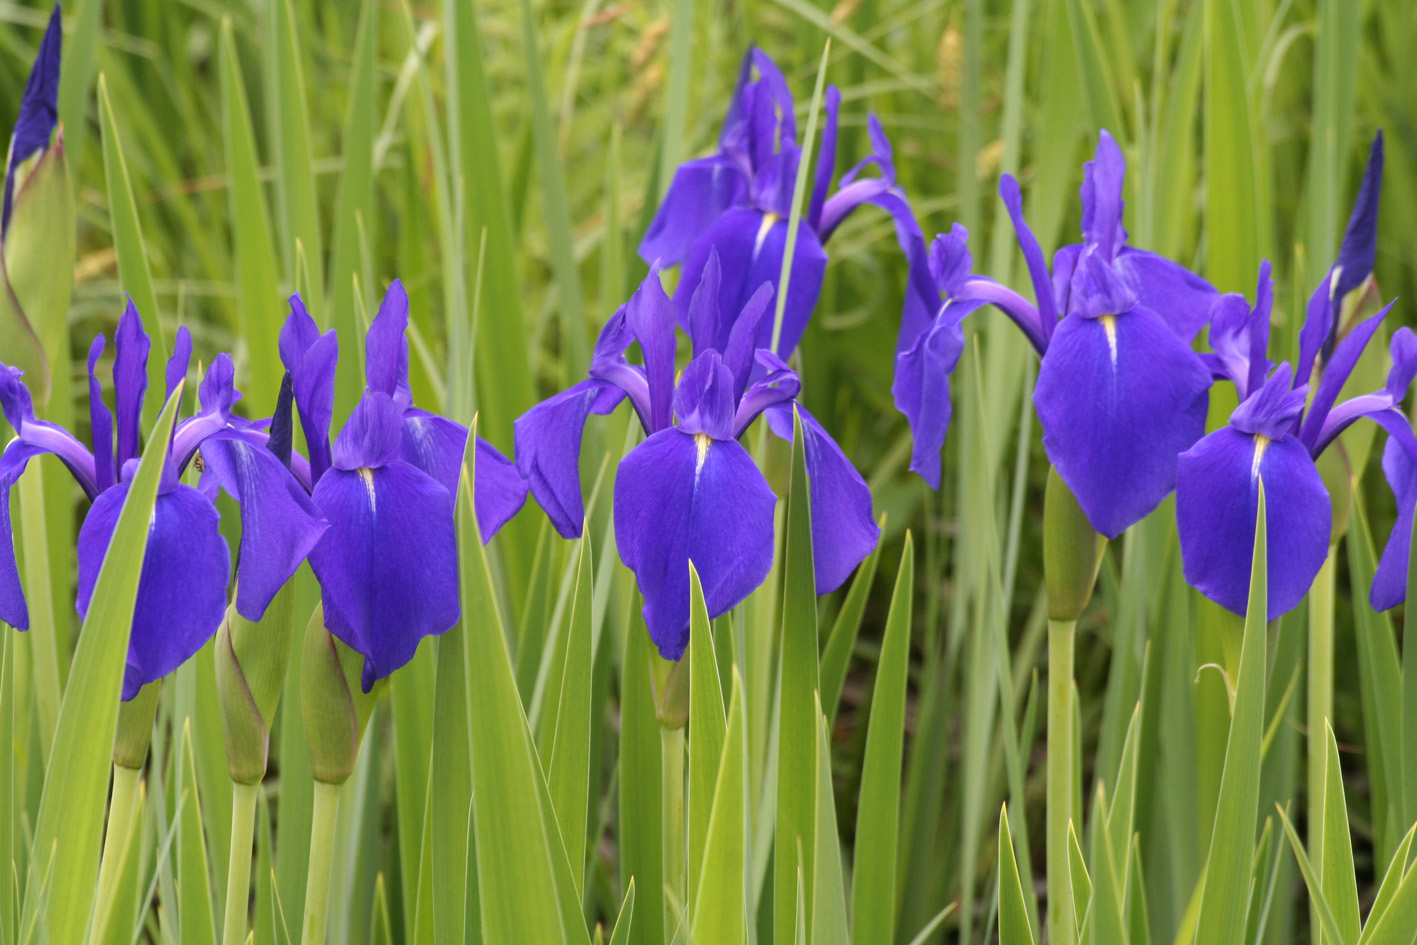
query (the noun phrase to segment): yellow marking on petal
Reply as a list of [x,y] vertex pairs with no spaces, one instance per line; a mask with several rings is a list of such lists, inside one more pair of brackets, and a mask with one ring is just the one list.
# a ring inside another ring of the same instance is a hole
[[711,437],[702,433],[693,435],[697,451],[695,473],[696,479],[703,468],[709,448],[712,443]]
[[767,235],[772,228],[781,218],[777,213],[765,213],[758,232],[756,236],[753,253],[755,257]]
[[366,490],[368,497],[371,511],[376,510],[376,494],[372,468],[361,467],[356,470]]
[[1260,434],[1254,434],[1254,449],[1251,474],[1253,478],[1258,477],[1263,456],[1267,450],[1271,442],[1269,438]]
[[1099,319],[1104,329],[1108,343],[1111,360],[1114,366],[1116,365],[1118,351],[1117,346],[1116,323],[1116,316],[1111,314],[1101,315]]

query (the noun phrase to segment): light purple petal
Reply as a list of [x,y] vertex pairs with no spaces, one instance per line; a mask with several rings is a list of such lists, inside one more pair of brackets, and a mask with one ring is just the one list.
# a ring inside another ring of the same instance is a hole
[[105,348],[105,337],[100,334],[92,341],[87,361],[88,394],[95,472],[95,485],[99,493],[116,483],[116,471],[114,461],[113,423],[112,415],[103,401],[101,389],[95,373],[96,366]]
[[326,626],[341,640],[366,657],[361,682],[364,691],[412,658],[422,637],[442,633],[454,625],[460,617],[457,547],[452,502],[445,488],[421,470],[397,460],[378,468],[352,471],[334,467],[317,484],[313,497],[330,526],[308,558],[321,586]]
[[[816,593],[822,595],[837,590],[876,546],[881,533],[873,515],[871,494],[862,476],[819,422],[802,405],[795,405],[801,419],[810,496]],[[774,433],[790,442],[793,435],[793,405],[782,404],[769,409],[766,416]]]
[[29,460],[44,454],[44,450],[13,440],[0,455],[0,621],[21,630],[29,629],[29,619],[26,601],[19,575],[17,561],[14,549],[12,524],[10,516],[10,494],[12,488],[24,471]]
[[690,587],[688,565],[692,560],[701,578],[710,617],[717,617],[735,606],[765,580],[771,567],[774,545],[773,513],[776,499],[749,454],[738,442],[713,440],[671,428],[653,435],[630,452],[621,463],[616,480],[614,510],[617,545],[623,562],[634,572],[644,599],[643,612],[649,632],[663,658],[679,660],[688,641]]
[[710,349],[697,357],[685,368],[675,392],[674,409],[678,428],[689,435],[703,434],[714,439],[731,439],[734,433],[735,400],[734,395],[734,378],[717,351]]
[[839,121],[840,91],[835,85],[830,85],[826,90],[823,103],[824,115],[823,129],[814,176],[813,188],[805,219],[813,229],[818,229],[827,195],[835,169]]
[[1227,426],[1207,436],[1180,457],[1176,491],[1176,512],[1186,581],[1220,605],[1243,616],[1247,606],[1257,510],[1258,482],[1264,481],[1267,515],[1268,621],[1294,608],[1304,597],[1327,556],[1331,522],[1331,503],[1320,476],[1305,447],[1294,436],[1269,442]]
[[1036,238],[1023,217],[1021,196],[1017,182],[1010,174],[1004,174],[1000,181],[999,192],[1011,220],[1033,284],[1036,302],[1045,339],[1050,338],[1059,317],[1052,283],[1045,258]]
[[8,422],[14,427],[21,442],[41,452],[53,454],[63,462],[90,498],[98,493],[94,456],[72,434],[55,424],[34,418],[30,394],[22,380],[23,371],[0,363],[0,405]]
[[514,422],[515,457],[518,470],[528,483],[532,494],[563,538],[580,537],[584,516],[579,457],[585,422],[590,413],[607,414],[626,396],[620,389],[606,382],[590,378],[536,405]]
[[192,342],[190,333],[186,326],[179,326],[175,338],[174,348],[165,369],[165,392],[164,399],[169,398],[179,383],[185,380],[188,372],[192,350]]
[[1141,250],[1125,248],[1118,254],[1114,265],[1136,295],[1139,303],[1157,313],[1178,336],[1189,342],[1206,323],[1219,292],[1207,282],[1183,267],[1159,255]]
[[718,300],[721,282],[721,266],[716,249],[711,248],[697,285],[683,314],[683,325],[691,338],[693,354],[697,356],[714,347],[718,337]]
[[755,361],[755,355],[763,321],[772,311],[771,304],[775,294],[774,284],[764,281],[748,300],[732,325],[726,347],[722,349],[724,363],[734,375],[734,399],[741,397],[750,378]]
[[1367,346],[1394,303],[1390,303],[1380,311],[1353,328],[1337,347],[1332,356],[1323,366],[1323,372],[1309,409],[1304,419],[1300,437],[1312,451],[1315,447],[1329,414],[1340,393]]
[[1060,322],[1041,365],[1033,400],[1042,425],[1044,449],[1097,531],[1113,538],[1151,511],[1175,484],[1177,454],[1191,447],[1204,431],[1211,377],[1203,362],[1153,313],[1138,307],[1112,320],[1114,335],[1110,341],[1106,319],[1086,319],[1072,314]]
[[510,520],[523,506],[528,492],[528,484],[519,473],[515,464],[479,436],[476,446],[476,462],[474,490],[475,510],[483,544],[489,542],[506,522]]
[[766,349],[759,349],[757,353],[757,369],[754,382],[747,389],[739,401],[734,419],[734,435],[740,437],[757,416],[773,405],[794,400],[801,388],[800,379],[781,359]]
[[1403,603],[1406,597],[1414,514],[1417,510],[1417,442],[1413,442],[1412,431],[1403,418],[1402,424],[1406,431],[1405,438],[1400,432],[1390,436],[1385,447],[1382,464],[1386,479],[1396,500],[1397,517],[1378,564],[1369,596],[1371,606],[1376,610],[1385,610]]
[[390,395],[381,391],[368,390],[357,405],[336,439],[332,453],[332,466],[346,471],[362,468],[375,468],[389,464],[398,458],[402,447],[403,411],[398,408]]
[[255,443],[233,430],[207,438],[201,447],[206,470],[240,505],[241,537],[238,553],[237,610],[249,620],[260,620],[273,597],[297,570],[326,529],[320,511],[295,477],[264,444]]
[[624,308],[626,324],[641,348],[648,393],[650,420],[648,431],[653,432],[668,426],[672,419],[672,401],[674,385],[675,337],[676,314],[674,305],[664,292],[657,265],[652,265],[648,275]]
[[941,476],[941,452],[952,415],[949,379],[958,362],[964,346],[964,337],[961,325],[965,315],[979,307],[983,302],[953,302],[946,305],[929,330],[921,334],[914,345],[896,356],[896,370],[892,391],[897,408],[908,418],[914,440],[910,468],[923,477],[933,489],[939,489]]
[[1125,158],[1112,136],[1104,129],[1100,134],[1094,160],[1084,163],[1084,182],[1080,192],[1082,208],[1082,227],[1086,243],[1094,248],[1105,262],[1111,262],[1128,238],[1122,223]]
[[680,164],[666,194],[638,249],[639,256],[648,263],[658,260],[667,266],[682,262],[691,246],[717,218],[731,207],[745,203],[748,192],[747,180],[739,166],[730,159],[716,155]]
[[412,404],[412,395],[408,379],[409,354],[406,333],[409,315],[409,305],[407,293],[399,280],[395,279],[390,285],[381,303],[379,310],[366,335],[366,378],[370,389],[389,395],[400,409],[406,409]]
[[[193,487],[180,484],[156,499],[140,577],[122,691],[124,701],[133,698],[141,687],[172,672],[198,651],[217,630],[225,616],[230,568],[229,550],[218,529],[218,514],[211,502]],[[123,482],[99,496],[82,525],[78,540],[78,612],[86,615],[103,560],[131,483]]]
[[117,446],[116,465],[120,470],[129,460],[138,456],[140,445],[140,418],[147,385],[146,365],[151,345],[142,325],[141,318],[133,302],[129,299],[115,335],[116,356],[113,371],[117,413]]
[[443,485],[451,497],[456,495],[468,433],[467,428],[449,419],[418,409],[411,409],[403,414],[402,441],[398,458],[417,467]]

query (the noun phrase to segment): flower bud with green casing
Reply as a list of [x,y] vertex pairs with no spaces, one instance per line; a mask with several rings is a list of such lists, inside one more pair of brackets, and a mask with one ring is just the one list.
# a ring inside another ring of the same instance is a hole
[[1089,602],[1107,540],[1093,529],[1077,500],[1055,468],[1050,467],[1045,493],[1043,536],[1043,563],[1048,596],[1048,615],[1052,620],[1076,621]]
[[140,769],[144,766],[148,752],[157,708],[160,681],[153,681],[143,686],[131,700],[120,703],[112,762],[121,767]]
[[332,635],[324,625],[322,606],[317,605],[307,626],[302,652],[302,709],[313,774],[316,780],[336,785],[344,782],[354,769],[363,732],[382,684],[382,680],[366,695],[360,685],[363,657]]
[[76,236],[76,216],[61,126],[53,145],[21,164],[16,173],[13,208],[3,242],[3,266],[0,275],[0,351],[5,352],[5,362],[25,371],[30,392],[39,406],[47,402],[50,388],[49,364],[56,361],[68,336],[68,309],[73,286]]
[[651,653],[651,674],[654,687],[657,720],[662,728],[669,730],[682,729],[687,725],[689,712],[689,668],[686,660],[671,661],[663,659],[656,653]]
[[260,783],[266,772],[269,748],[269,732],[284,685],[291,633],[293,596],[292,583],[287,582],[272,601],[261,621],[253,622],[240,615],[234,604],[228,608],[227,617],[217,634],[215,658],[229,771],[233,781],[246,784]]

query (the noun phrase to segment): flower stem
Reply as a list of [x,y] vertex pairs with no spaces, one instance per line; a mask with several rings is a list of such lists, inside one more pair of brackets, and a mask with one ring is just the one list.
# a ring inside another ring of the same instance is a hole
[[[1310,590],[1308,631],[1309,661],[1307,686],[1308,770],[1308,847],[1316,876],[1322,875],[1323,821],[1322,812],[1326,775],[1324,761],[1327,756],[1325,723],[1332,715],[1333,691],[1335,560],[1335,547],[1331,548]],[[1313,942],[1321,939],[1317,909],[1311,909]]]
[[662,791],[662,845],[664,882],[671,895],[665,899],[665,941],[670,943],[683,939],[679,934],[679,912],[688,909],[686,867],[684,784],[685,729],[661,727]]
[[1073,894],[1070,874],[1068,839],[1072,805],[1073,713],[1073,683],[1075,620],[1049,619],[1048,708],[1046,788],[1046,858],[1049,942],[1053,945],[1073,945],[1076,940]]
[[255,814],[259,785],[232,781],[233,805],[228,880],[222,943],[226,945],[244,945],[247,935],[247,928],[251,858]]
[[102,928],[111,907],[111,900],[117,879],[115,873],[132,829],[141,769],[114,763],[112,770],[112,794],[103,845],[94,914],[100,922],[95,928]]
[[324,945],[333,861],[333,845],[341,785],[318,780],[314,781],[314,800],[302,943],[306,945]]

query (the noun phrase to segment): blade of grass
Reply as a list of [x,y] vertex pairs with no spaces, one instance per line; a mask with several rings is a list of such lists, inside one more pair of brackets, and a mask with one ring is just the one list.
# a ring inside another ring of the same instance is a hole
[[834,799],[831,758],[825,719],[817,704],[816,776],[816,834],[814,844],[815,863],[813,868],[814,886],[811,939],[812,945],[848,945],[849,937],[840,844]]
[[288,282],[297,283],[297,245],[303,246],[307,263],[315,277],[306,282],[306,301],[318,324],[325,324],[324,275],[325,261],[310,138],[311,125],[300,53],[301,47],[295,16],[290,0],[279,0],[270,6],[271,34],[266,46],[276,84],[269,94],[276,116],[275,148],[282,245],[288,266]]
[[732,672],[730,702],[722,750],[718,761],[709,822],[707,827],[692,914],[692,935],[694,942],[739,945],[747,941],[746,889],[747,821],[746,794],[746,723],[741,680],[735,666]]
[[[688,797],[688,875],[687,888],[691,894],[700,888],[699,872],[703,863],[726,734],[723,696],[714,637],[699,576],[691,561],[691,624],[689,658],[690,682]],[[696,918],[698,905],[695,897],[690,915]]]
[[998,932],[1000,945],[1034,945],[1029,908],[1022,889],[1011,835],[1009,830],[1007,804],[1001,810],[999,825],[999,894],[998,909],[999,923]]
[[[844,682],[865,612],[867,601],[879,562],[881,543],[878,543],[866,560],[858,567],[850,588],[834,623],[822,653],[819,672],[820,691],[829,726],[834,725]],[[878,524],[884,533],[886,516],[882,515]]]
[[570,866],[577,900],[582,897],[588,815],[586,786],[590,779],[590,767],[592,646],[591,605],[594,592],[592,551],[589,539],[584,537],[579,542],[578,573],[568,630],[568,636],[553,743],[549,762],[548,781],[555,814]]

